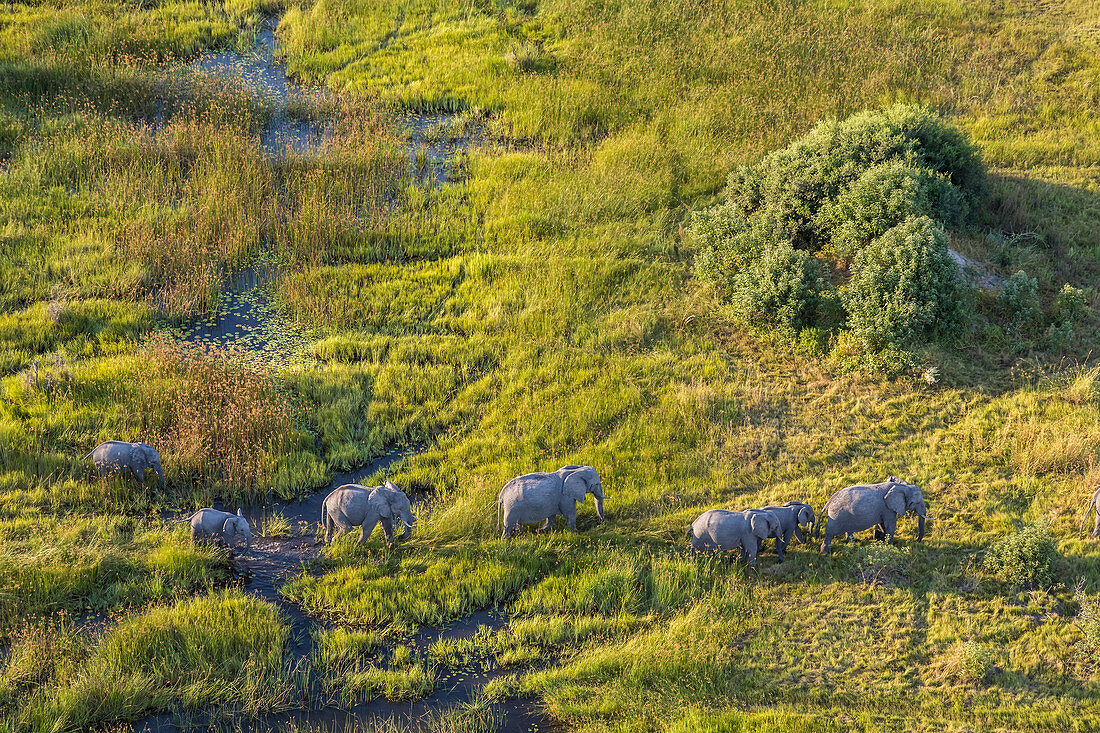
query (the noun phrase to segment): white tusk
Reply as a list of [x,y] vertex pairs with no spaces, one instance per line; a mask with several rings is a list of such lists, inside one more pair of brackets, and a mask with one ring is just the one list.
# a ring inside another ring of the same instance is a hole
[[410,529],[414,528],[413,527],[409,522],[403,520],[405,525]]

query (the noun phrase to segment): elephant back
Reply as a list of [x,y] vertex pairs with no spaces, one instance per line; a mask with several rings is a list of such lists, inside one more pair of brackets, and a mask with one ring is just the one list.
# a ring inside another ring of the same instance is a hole
[[505,498],[522,501],[541,497],[541,492],[547,480],[560,480],[560,476],[554,473],[534,472],[515,477],[507,482],[500,492],[499,499]]

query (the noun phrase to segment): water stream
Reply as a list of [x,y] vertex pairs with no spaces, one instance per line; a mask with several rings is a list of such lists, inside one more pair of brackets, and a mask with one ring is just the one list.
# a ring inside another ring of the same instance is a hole
[[[291,626],[291,639],[287,652],[292,668],[303,665],[313,651],[314,633],[322,624],[280,596],[279,587],[319,555],[316,532],[323,501],[331,489],[346,483],[361,483],[377,472],[385,472],[417,448],[397,449],[354,471],[336,476],[329,486],[299,500],[242,508],[253,529],[253,554],[232,558],[237,581],[249,592],[279,607]],[[207,54],[193,64],[194,71],[245,86],[271,111],[259,136],[266,153],[277,160],[289,155],[323,155],[325,138],[333,129],[330,120],[294,116],[295,100],[311,93],[287,78],[278,58],[275,18],[267,18],[258,31],[252,52],[245,54],[223,51]],[[277,311],[272,295],[273,268],[251,267],[226,285],[218,316],[176,332],[185,341],[258,354],[267,361],[285,361],[304,341],[306,336]],[[292,723],[307,723],[328,730],[342,731],[359,719],[390,718],[414,726],[426,715],[470,700],[487,681],[506,672],[487,664],[474,669],[452,670],[440,669],[435,692],[413,703],[390,703],[381,698],[346,708],[327,702],[301,709],[235,721],[238,728],[273,731]],[[397,122],[407,135],[409,163],[415,179],[422,185],[438,185],[450,179],[455,156],[484,141],[479,130],[457,123],[456,115],[404,115]],[[507,625],[506,617],[488,609],[444,628],[423,628],[410,642],[421,650],[437,640],[469,637],[483,625],[495,630]],[[503,717],[501,732],[552,731],[556,726],[534,702],[509,699],[498,704]],[[193,711],[185,714],[165,713],[151,716],[133,726],[135,731],[152,732],[212,727],[214,711]],[[264,538],[265,525],[276,514],[291,524],[291,538]],[[215,506],[233,512],[235,506]]]

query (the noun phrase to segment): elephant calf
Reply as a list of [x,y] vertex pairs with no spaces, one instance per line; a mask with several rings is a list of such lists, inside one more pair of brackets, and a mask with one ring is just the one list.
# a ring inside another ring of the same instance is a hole
[[[918,517],[918,541],[923,539],[927,511],[920,488],[891,476],[886,481],[877,484],[849,486],[836,492],[826,503],[819,518],[826,521],[825,537],[821,547],[822,552],[830,552],[832,538],[842,534],[849,534],[876,527],[876,537],[880,531],[888,543],[892,541],[896,528],[897,518],[912,510]],[[820,521],[815,527],[816,536]]]
[[231,550],[237,538],[242,536],[246,542],[245,554],[250,552],[252,537],[249,524],[239,508],[236,514],[232,514],[211,508],[202,508],[190,517],[179,522],[190,522],[190,535],[193,542],[200,542],[212,540],[222,540]]
[[115,472],[132,478],[140,484],[145,482],[146,469],[153,469],[158,477],[160,488],[164,487],[164,478],[159,451],[145,443],[130,443],[118,441],[107,441],[100,444],[82,460],[92,459],[97,475],[104,476]]
[[758,510],[733,511],[714,508],[703,513],[691,524],[691,544],[694,551],[712,550],[725,551],[740,550],[740,560],[747,560],[750,567],[754,567],[760,544],[766,538],[782,535],[782,526],[777,516],[770,511]]
[[406,526],[401,538],[409,536],[417,519],[411,511],[411,504],[405,493],[387,479],[381,487],[366,487],[356,484],[345,484],[332,491],[324,500],[321,513],[321,523],[325,531],[323,543],[334,541],[355,526],[362,527],[358,543],[363,544],[380,521],[388,544],[393,542],[393,518],[400,519]]
[[775,538],[778,558],[782,562],[784,558],[784,554],[793,536],[800,543],[805,542],[800,527],[804,525],[812,527],[814,520],[814,512],[810,505],[800,502],[790,501],[781,506],[767,506],[762,509],[775,514],[781,525],[781,531]]

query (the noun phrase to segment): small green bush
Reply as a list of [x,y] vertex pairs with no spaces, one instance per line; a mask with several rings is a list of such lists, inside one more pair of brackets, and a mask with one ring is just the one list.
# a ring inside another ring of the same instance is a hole
[[1043,317],[1039,300],[1037,279],[1028,276],[1024,271],[1018,271],[1005,282],[997,296],[997,309],[1008,330],[1018,334],[1026,334],[1034,332]]
[[948,252],[946,236],[928,216],[908,219],[890,230],[859,252],[853,264],[853,276],[842,296],[849,315],[849,327],[872,349],[957,335],[962,319],[960,299],[962,294],[957,266]]
[[1056,561],[1059,557],[1054,540],[1046,529],[1037,525],[1029,525],[1012,534],[994,545],[984,558],[984,567],[987,572],[1004,581],[1019,586],[1049,586],[1053,581]]
[[1084,320],[1088,312],[1088,304],[1085,291],[1066,283],[1056,297],[1054,308],[1054,314],[1059,321],[1063,323],[1074,324]]
[[993,652],[989,646],[975,641],[969,641],[963,647],[959,662],[961,676],[966,680],[974,682],[984,681],[989,675],[993,667]]

